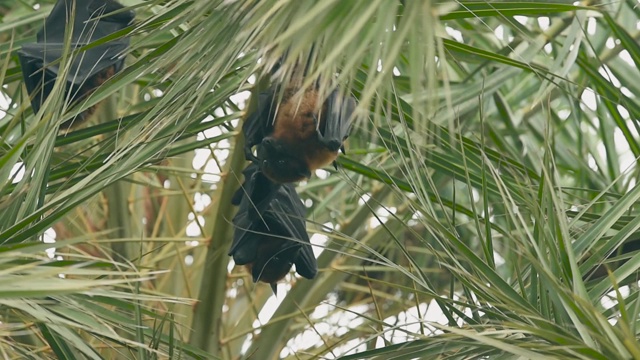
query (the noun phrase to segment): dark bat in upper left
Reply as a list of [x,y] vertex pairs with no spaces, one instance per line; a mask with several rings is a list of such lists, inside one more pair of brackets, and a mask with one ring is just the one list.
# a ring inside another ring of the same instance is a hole
[[[64,50],[65,30],[70,26],[69,22],[73,17],[73,31],[71,35],[71,50],[79,48],[126,28],[133,21],[135,14],[131,11],[125,11],[123,6],[112,0],[58,0],[46,20],[44,26],[37,34],[37,42],[24,44],[18,53],[25,82],[34,112],[38,111],[51,92],[55,81],[61,71],[59,62]],[[73,101],[78,101],[88,96],[101,84],[123,68],[125,53],[129,45],[129,38],[119,38],[88,49],[74,57],[66,79],[65,95]],[[72,119],[61,126],[71,126],[74,120],[81,121],[90,115],[90,111],[81,115],[79,119]]]
[[235,228],[233,240],[229,253],[238,265],[245,265],[251,273],[254,282],[261,281],[270,284],[275,294],[276,283],[288,273],[295,263],[297,273],[308,279],[314,278],[317,273],[317,265],[305,226],[305,208],[292,184],[275,184],[265,177],[256,164],[250,164],[244,172],[245,182],[233,196],[232,203],[240,207],[233,221]]

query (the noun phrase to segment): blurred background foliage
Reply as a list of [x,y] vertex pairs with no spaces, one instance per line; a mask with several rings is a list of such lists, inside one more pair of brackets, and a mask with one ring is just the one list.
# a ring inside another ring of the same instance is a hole
[[[635,0],[600,1],[238,0],[120,0],[136,12],[136,22],[121,35],[132,36],[125,69],[80,104],[71,106],[58,88],[38,114],[31,111],[16,53],[24,43],[33,41],[54,1],[0,0],[0,352],[4,358],[60,359],[293,359],[560,358],[605,359],[640,358],[638,280],[639,172],[640,4]],[[319,78],[325,91],[337,86],[358,98],[358,116],[338,172],[328,168],[297,187],[308,208],[308,226],[321,272],[312,282],[289,274],[276,299],[265,284],[254,285],[245,269],[233,266],[227,254],[231,239],[234,208],[228,203],[245,167],[240,126],[250,88],[283,56],[282,77],[290,76],[295,61],[312,59],[307,85]],[[68,130],[59,125],[98,103],[95,117]]]

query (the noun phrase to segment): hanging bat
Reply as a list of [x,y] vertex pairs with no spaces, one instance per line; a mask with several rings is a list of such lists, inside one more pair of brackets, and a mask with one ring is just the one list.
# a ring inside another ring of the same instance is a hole
[[310,280],[317,275],[317,265],[305,226],[305,208],[292,184],[275,184],[265,177],[256,164],[250,164],[244,172],[246,181],[233,196],[232,203],[239,206],[239,210],[232,221],[235,227],[233,242],[228,254],[233,257],[236,264],[245,265],[251,273],[254,282],[262,281],[269,284],[276,294],[276,283],[289,273],[291,266],[295,264],[297,273]]
[[[54,83],[61,71],[59,61],[63,55],[66,29],[69,21],[73,18],[73,31],[71,35],[71,50],[79,48],[126,28],[133,21],[135,14],[131,11],[125,11],[123,6],[112,0],[58,0],[46,20],[44,26],[37,34],[37,42],[24,44],[18,53],[25,82],[34,112],[38,111],[53,89]],[[129,38],[120,38],[95,46],[74,56],[69,70],[66,76],[65,97],[76,103],[87,97],[100,85],[122,69],[124,65],[124,56],[129,44]],[[68,127],[75,122],[80,123],[96,110],[91,109],[64,123],[61,127]]]
[[[314,87],[307,89],[302,96],[295,96],[299,90],[294,86],[287,87],[281,93],[278,85],[265,92],[258,94],[257,110],[248,116],[243,126],[243,132],[246,140],[245,155],[248,160],[258,163],[265,176],[277,183],[288,183],[310,178],[313,171],[331,163],[337,168],[335,161],[339,151],[345,152],[344,142],[348,137],[355,105],[354,97],[342,97],[336,89],[322,104],[318,89]],[[253,146],[257,146],[256,150],[257,156],[253,154]]]

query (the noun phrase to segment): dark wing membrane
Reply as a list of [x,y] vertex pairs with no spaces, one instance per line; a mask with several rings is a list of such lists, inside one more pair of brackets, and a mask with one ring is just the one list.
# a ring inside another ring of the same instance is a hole
[[304,219],[306,215],[306,208],[296,191],[294,186],[290,183],[282,185],[281,193],[286,195],[288,199],[287,205],[291,215],[294,215],[300,219]]
[[315,277],[317,273],[317,263],[311,246],[310,241],[305,224],[305,207],[294,188],[291,184],[287,184],[282,187],[274,201],[273,210],[273,214],[277,219],[277,223],[284,226],[283,234],[292,239],[298,242],[300,249],[294,263],[296,266],[296,272],[307,279],[311,279]]
[[123,24],[131,24],[135,17],[135,13],[129,10],[127,11],[123,11],[124,7],[116,1],[112,0],[96,0],[92,1],[88,1],[87,8],[90,13],[103,13],[108,15],[102,18],[101,17],[101,21],[111,22]]
[[[281,184],[276,183],[267,178],[261,171],[257,171],[253,174],[252,179],[253,186],[249,193],[250,199],[253,206],[250,210],[254,215],[263,214],[269,207],[274,198],[277,197],[280,192]],[[259,166],[253,165],[257,168]]]
[[243,183],[240,188],[236,190],[232,197],[231,202],[232,205],[239,206],[244,196],[246,196],[246,191],[245,184],[247,183]]
[[255,161],[256,159],[252,151],[252,147],[261,143],[264,137],[266,137],[271,131],[273,127],[273,117],[275,112],[273,106],[274,93],[271,89],[267,91],[259,93],[255,110],[247,116],[242,127],[245,140],[245,158],[251,161]]
[[[241,265],[253,262],[256,258],[256,253],[260,245],[265,242],[269,235],[283,236],[283,242],[288,241],[284,238],[298,238],[303,235],[308,239],[303,218],[296,211],[296,203],[302,204],[291,184],[286,190],[279,185],[272,182],[261,173],[258,166],[252,163],[243,172],[245,180],[241,187],[237,190],[232,199],[232,204],[240,206],[232,221],[235,227],[233,241],[228,255],[233,256],[236,263]],[[290,218],[289,214],[294,214]]]
[[244,171],[245,181],[242,186],[234,195],[234,204],[239,205],[239,211],[233,219],[235,228],[233,242],[229,252],[238,266],[253,263],[252,273],[255,280],[259,278],[269,282],[275,282],[287,273],[292,262],[296,265],[296,271],[302,276],[309,279],[315,278],[317,271],[317,264],[311,246],[305,223],[305,217],[306,209],[292,184],[279,185],[272,182],[263,175],[256,164],[250,164]]
[[247,166],[243,172],[245,180],[241,186],[234,194],[231,201],[232,205],[240,205],[244,197],[247,198],[245,211],[249,212],[251,217],[259,218],[268,208],[270,203],[279,191],[280,185],[269,180],[260,170],[258,165],[252,163]]
[[311,245],[304,244],[302,247],[298,255],[298,257],[294,263],[296,267],[296,272],[303,277],[308,279],[312,279],[316,276],[318,271],[316,258],[315,257]]
[[[68,20],[73,17],[73,32],[71,36],[71,49],[73,50],[124,29],[131,23],[135,15],[132,11],[124,11],[124,7],[115,1],[109,0],[76,1],[68,0],[58,0],[45,21],[45,26],[37,33],[37,42],[24,44],[18,53],[26,87],[32,99],[32,105],[36,113],[49,94],[60,71],[58,63],[64,52],[65,32],[68,25]],[[117,73],[124,67],[124,56],[129,44],[129,37],[124,37],[95,46],[74,57],[66,79],[68,91],[78,92],[78,88],[90,84],[95,76],[104,76],[104,72],[108,70]],[[114,11],[118,13],[106,17],[102,17]],[[75,14],[71,15],[75,2]]]
[[237,206],[240,205],[243,196],[249,196],[255,186],[254,185],[254,180],[251,179],[258,170],[259,172],[259,166],[251,162],[242,172],[244,180],[240,187],[234,194],[231,201],[232,204]]
[[326,113],[321,115],[325,119],[323,128],[320,129],[320,139],[330,150],[335,151],[339,149],[344,152],[343,142],[347,139],[351,128],[351,124],[353,115],[356,105],[355,99],[351,96],[344,97],[340,95],[338,90],[334,90],[330,95],[326,101]]
[[309,242],[309,238],[306,230],[304,214],[301,210],[305,207],[292,185],[288,184],[281,187],[272,201],[269,207],[269,211],[266,215],[280,228],[279,233],[287,237],[298,241]]
[[261,235],[251,232],[253,226],[254,228],[254,223],[249,217],[249,199],[245,196],[241,198],[239,210],[232,220],[235,228],[234,230],[233,241],[230,249],[228,255],[233,256],[235,262],[240,265],[249,263],[255,260],[256,254],[255,250]]
[[233,241],[230,249],[228,255],[233,256],[234,260],[237,264],[242,265],[254,261],[256,256],[255,251],[260,235],[251,231],[255,221],[250,216],[250,210],[252,203],[249,195],[254,187],[254,175],[257,170],[257,166],[250,164],[243,172],[245,179],[242,185],[234,194],[232,200],[232,204],[239,206],[238,211],[232,220],[235,228],[234,230]]
[[[255,261],[257,254],[256,250],[263,235],[245,230],[239,231],[237,227],[234,235],[233,242],[228,255],[233,257],[235,263],[239,265],[244,265]],[[242,225],[238,224],[239,228]]]
[[[38,32],[37,37],[37,42],[42,43],[63,43],[65,38],[65,30],[68,26],[68,22],[73,16],[73,26],[72,43],[79,43],[86,44],[110,35],[127,27],[133,20],[135,15],[132,11],[124,10],[125,8],[117,2],[112,0],[92,0],[86,1],[62,0],[58,0],[54,6],[51,12],[45,21],[45,27]],[[75,7],[75,14],[71,13]],[[122,41],[125,39],[120,39],[116,41]]]

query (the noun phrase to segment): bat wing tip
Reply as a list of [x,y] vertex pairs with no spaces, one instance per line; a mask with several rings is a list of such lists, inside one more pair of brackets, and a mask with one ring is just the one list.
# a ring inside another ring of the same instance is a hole
[[315,258],[314,256],[312,261],[310,258],[303,257],[296,260],[295,264],[296,268],[296,272],[301,276],[309,280],[313,279],[317,276],[318,270]]

